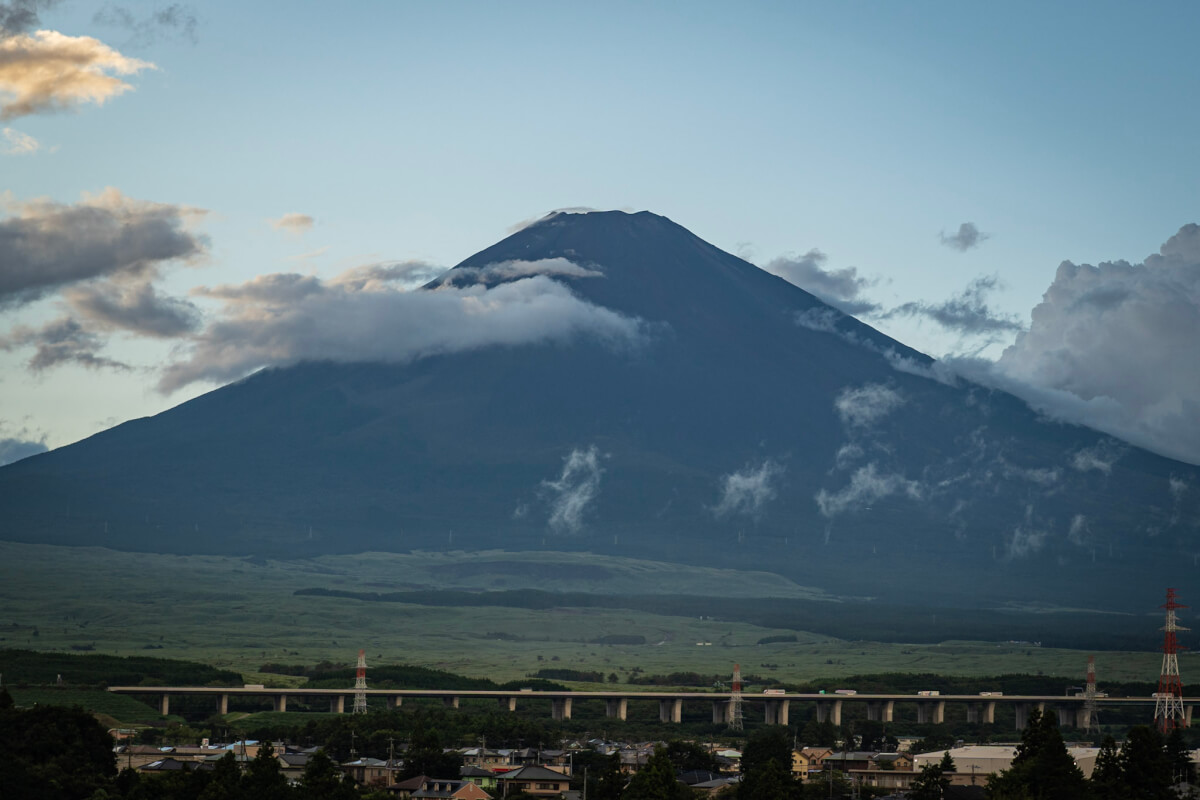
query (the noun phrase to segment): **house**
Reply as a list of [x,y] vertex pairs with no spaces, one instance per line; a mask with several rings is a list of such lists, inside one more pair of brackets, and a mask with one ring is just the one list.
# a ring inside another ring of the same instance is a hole
[[823,762],[833,751],[827,748],[812,748],[806,747],[792,752],[792,766],[791,770],[793,778],[803,781],[823,770]]
[[388,788],[401,800],[408,800],[414,792],[421,790],[430,778],[424,775],[414,777],[397,782]]
[[492,796],[477,785],[469,781],[442,779],[427,779],[422,787],[408,796],[414,800],[419,800],[427,798],[453,798],[453,800],[491,800]]
[[385,786],[388,782],[388,776],[396,769],[385,760],[363,757],[355,761],[342,763],[339,768],[354,779],[358,784],[363,785]]
[[464,765],[460,771],[460,779],[474,783],[487,792],[494,793],[498,786],[496,774],[492,771],[475,766]]
[[498,775],[498,788],[502,797],[522,791],[534,796],[557,797],[569,789],[570,780],[566,775],[537,765],[518,768]]
[[842,751],[828,754],[823,760],[824,768],[847,773],[853,770],[868,770],[872,768],[873,760],[876,753],[871,751]]
[[913,771],[913,761],[911,756],[906,753],[877,753],[872,760],[876,769],[895,771]]

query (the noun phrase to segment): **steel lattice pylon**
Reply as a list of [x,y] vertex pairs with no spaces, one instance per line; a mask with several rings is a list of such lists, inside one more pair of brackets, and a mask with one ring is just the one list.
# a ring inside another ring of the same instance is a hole
[[1165,734],[1177,728],[1186,727],[1186,721],[1177,656],[1180,647],[1177,641],[1176,631],[1189,629],[1177,625],[1176,609],[1188,607],[1177,602],[1175,589],[1169,588],[1167,592],[1167,602],[1160,607],[1166,609],[1166,621],[1163,628],[1164,636],[1162,669],[1155,700],[1155,724],[1159,731]]
[[741,677],[739,664],[735,664],[729,703],[728,716],[729,728],[739,731],[743,729],[743,710]]
[[1088,660],[1084,699],[1084,712],[1085,718],[1083,726],[1086,734],[1098,736],[1100,732],[1098,718],[1095,661],[1095,655],[1089,655]]
[[366,673],[365,650],[360,650],[358,655],[353,712],[355,714],[363,714],[367,713],[366,680]]

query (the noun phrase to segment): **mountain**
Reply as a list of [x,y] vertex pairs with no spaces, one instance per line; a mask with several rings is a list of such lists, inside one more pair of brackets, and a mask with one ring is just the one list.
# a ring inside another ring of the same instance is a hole
[[1145,607],[1193,567],[1200,552],[1199,470],[1082,428],[1044,418],[1010,395],[962,381],[939,380],[932,360],[653,213],[553,214],[469,258],[420,292],[490,291],[541,273],[638,331],[629,339],[587,333],[441,351],[398,363],[311,362],[267,369],[150,418],[131,421],[69,446],[0,468],[0,539],[178,553],[249,553],[298,558],[326,552],[427,549],[580,550],[665,560],[767,569],[835,594],[938,604],[1048,603],[1092,607]]

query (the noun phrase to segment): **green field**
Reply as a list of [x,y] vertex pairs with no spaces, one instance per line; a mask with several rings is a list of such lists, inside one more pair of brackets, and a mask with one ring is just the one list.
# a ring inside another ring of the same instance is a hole
[[[261,664],[353,663],[359,648],[366,648],[369,663],[408,663],[502,681],[521,679],[543,667],[565,668],[616,673],[621,684],[635,668],[645,673],[697,672],[726,676],[737,661],[745,672],[787,682],[834,680],[844,675],[893,672],[993,675],[1012,672],[1082,677],[1087,652],[1017,643],[957,641],[917,644],[860,642],[851,628],[834,635],[727,620],[658,614],[646,609],[470,607],[377,602],[294,594],[299,588],[375,592],[534,588],[549,591],[774,598],[780,604],[811,602],[822,595],[773,575],[556,553],[368,554],[289,561],[163,555],[0,543],[0,647],[187,659],[242,672],[247,682],[294,686],[302,679],[256,672]],[[1146,652],[1102,652],[1097,661],[1100,680],[1154,680],[1161,657],[1152,650],[1156,624],[1148,618]],[[1027,614],[1029,639],[1039,639],[1054,615]],[[643,645],[598,645],[588,641],[615,635],[645,637]],[[760,638],[795,635],[796,642],[757,645]]]

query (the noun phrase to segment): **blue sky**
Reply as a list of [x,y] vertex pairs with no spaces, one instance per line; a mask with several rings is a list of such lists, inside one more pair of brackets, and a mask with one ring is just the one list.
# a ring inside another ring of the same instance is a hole
[[[764,265],[818,249],[826,255],[811,266],[830,273],[855,268],[856,291],[879,309],[867,322],[935,357],[975,355],[994,362],[1055,282],[1059,263],[1098,264],[1123,259],[1138,267],[1184,225],[1198,221],[1200,95],[1193,38],[1200,12],[1190,3],[63,3],[39,10],[39,20],[11,36],[31,36],[36,29],[92,38],[151,67],[121,77],[131,89],[100,103],[76,103],[0,119],[11,151],[29,136],[40,145],[35,152],[0,154],[0,190],[8,193],[8,218],[31,214],[13,209],[43,197],[66,207],[113,186],[124,198],[208,212],[187,219],[202,254],[155,262],[154,286],[159,295],[191,303],[205,326],[223,313],[221,301],[189,294],[196,287],[238,284],[269,273],[297,273],[327,280],[348,269],[377,262],[413,260],[449,267],[509,233],[511,225],[562,206],[645,209],[671,217],[717,246]],[[0,305],[0,438],[61,446],[123,420],[157,412],[214,386],[200,381],[165,395],[156,388],[163,367],[188,346],[187,335],[148,337],[110,324],[90,340],[99,361],[78,358],[30,369],[40,326],[79,313],[58,290]],[[1097,387],[1112,387],[1114,377],[1093,375],[1103,351],[1072,354],[1064,372],[1062,348],[1079,339],[1104,339],[1080,333],[1155,316],[1153,292],[1126,319],[1068,317],[1066,306],[1046,307],[1050,320],[1009,359],[1008,378],[1044,392],[1074,392],[1084,405],[1106,400]],[[1164,408],[1185,416],[1197,373],[1184,359],[1187,342],[1165,343],[1156,398],[1126,398],[1106,388],[1127,414],[1109,426],[1119,434],[1164,424]],[[978,296],[988,316],[1015,323],[985,332],[939,324],[931,313],[886,314],[905,305],[930,308],[993,277]],[[967,250],[942,239],[972,222],[986,236]],[[1199,269],[1189,254],[1171,277],[1187,297]],[[294,232],[270,226],[285,213],[312,217],[312,226]],[[1176,327],[1189,336],[1199,293]],[[1176,329],[1146,331],[1147,342]]]

